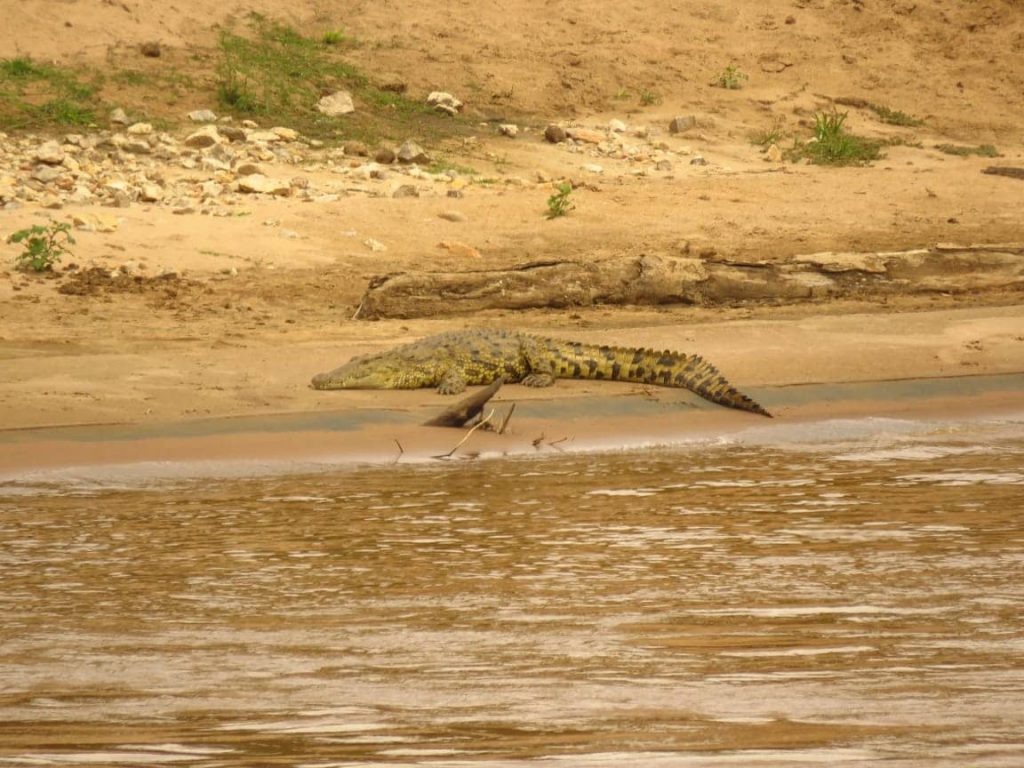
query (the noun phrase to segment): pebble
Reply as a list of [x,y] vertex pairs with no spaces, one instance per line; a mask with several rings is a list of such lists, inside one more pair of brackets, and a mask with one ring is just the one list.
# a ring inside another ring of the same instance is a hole
[[519,127],[514,124],[500,124],[498,127],[499,133],[510,138],[515,138],[519,132]]
[[464,214],[459,211],[449,210],[439,212],[438,216],[442,219],[453,222],[464,222],[468,219]]
[[363,241],[364,245],[374,252],[382,252],[387,250],[387,247],[381,242],[371,238],[368,238]]

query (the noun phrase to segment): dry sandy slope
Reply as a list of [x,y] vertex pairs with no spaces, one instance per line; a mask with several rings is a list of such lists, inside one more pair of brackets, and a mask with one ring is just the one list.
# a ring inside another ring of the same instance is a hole
[[[481,172],[522,182],[470,188],[462,199],[349,196],[332,205],[253,199],[242,218],[214,219],[137,205],[117,212],[123,219],[117,233],[80,233],[76,261],[116,266],[128,259],[185,271],[196,283],[162,306],[149,296],[67,297],[49,283],[0,272],[0,426],[180,418],[339,407],[339,398],[307,391],[308,376],[360,351],[451,327],[513,324],[619,342],[695,348],[723,367],[740,384],[1023,371],[1017,328],[1024,327],[1019,292],[914,301],[889,308],[910,311],[1000,305],[990,314],[879,321],[897,335],[879,352],[877,336],[857,336],[863,320],[826,332],[836,315],[877,307],[818,306],[795,313],[766,307],[739,309],[593,310],[365,324],[349,319],[369,276],[398,269],[490,267],[555,256],[590,258],[627,253],[713,252],[724,258],[776,260],[817,250],[902,249],[941,242],[1024,241],[1020,214],[1024,183],[979,173],[992,160],[951,158],[930,148],[937,142],[996,143],[1006,165],[1024,165],[1024,9],[1014,2],[839,2],[675,3],[653,14],[647,5],[603,2],[221,3],[214,19],[206,2],[25,2],[7,8],[0,57],[23,53],[64,61],[132,61],[139,41],[161,40],[167,66],[207,67],[189,56],[214,44],[217,26],[254,9],[312,33],[342,27],[366,42],[352,54],[369,73],[398,72],[415,96],[439,86],[458,93],[478,118],[509,116],[539,128],[549,119],[571,118],[599,128],[612,116],[658,129],[683,158],[699,153],[711,162],[705,168],[680,161],[671,173],[636,179],[623,162],[608,161],[601,177],[585,175],[586,158],[543,143],[535,131],[509,141],[483,125],[477,145],[445,148]],[[865,110],[852,110],[851,121],[857,131],[907,140],[871,168],[837,169],[767,164],[747,136],[778,121],[791,130],[842,95],[862,97],[927,119],[920,129],[886,127]],[[541,217],[551,187],[534,182],[536,172],[585,180],[572,215],[549,223]],[[0,234],[69,214],[27,206],[2,215]],[[751,76],[738,92],[710,87],[713,77],[732,61]],[[677,113],[697,115],[698,132],[670,138],[663,127]],[[452,238],[478,248],[484,257],[472,264],[435,246]],[[270,218],[301,236],[285,240],[262,224]],[[363,236],[388,244],[384,255],[361,246]],[[465,222],[443,221],[437,213],[453,208],[465,214]],[[657,93],[662,102],[641,108],[639,93]],[[932,327],[927,344],[912,329],[922,322]],[[716,327],[749,316],[755,325]],[[220,274],[233,266],[241,273],[232,280]]]

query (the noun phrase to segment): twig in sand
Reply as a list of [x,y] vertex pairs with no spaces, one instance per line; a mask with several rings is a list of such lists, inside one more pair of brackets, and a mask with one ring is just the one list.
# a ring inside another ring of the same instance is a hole
[[467,432],[455,447],[445,454],[434,455],[432,458],[445,460],[452,457],[457,450],[463,445],[476,430],[489,423],[495,412],[493,408],[490,413],[471,428]]
[[397,454],[393,463],[397,464],[404,453],[404,449],[398,439],[392,439],[398,448],[399,453]]
[[505,431],[507,426],[515,410],[516,405],[513,401],[507,413],[504,417],[500,425],[497,430],[497,434],[502,435]]

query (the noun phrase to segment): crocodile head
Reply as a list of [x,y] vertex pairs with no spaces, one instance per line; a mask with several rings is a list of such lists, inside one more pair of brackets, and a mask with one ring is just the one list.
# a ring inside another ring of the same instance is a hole
[[312,388],[320,390],[353,389],[406,389],[432,385],[424,372],[409,366],[407,362],[390,356],[386,354],[358,357],[331,371],[315,375],[311,382]]

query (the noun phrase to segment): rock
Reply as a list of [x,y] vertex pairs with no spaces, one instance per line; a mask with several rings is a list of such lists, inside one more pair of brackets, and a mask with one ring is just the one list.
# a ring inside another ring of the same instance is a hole
[[144,155],[152,153],[152,147],[148,142],[142,139],[134,139],[126,141],[122,146],[121,150],[134,154],[140,154]]
[[785,159],[782,151],[776,143],[771,143],[765,152],[765,157],[768,162],[779,163]]
[[115,108],[110,114],[109,119],[112,124],[127,125],[131,122],[122,108]]
[[248,193],[259,193],[286,196],[290,195],[292,190],[288,182],[268,177],[261,174],[254,174],[238,179],[237,186],[238,191]]
[[693,116],[677,116],[670,121],[669,126],[669,131],[674,134],[679,133],[684,133],[696,126],[696,118]]
[[382,243],[372,238],[368,238],[363,241],[364,245],[368,247],[371,251],[376,252],[382,252],[387,250],[387,247]]
[[658,161],[655,165],[655,169],[658,171],[666,172],[670,172],[674,169],[670,161],[662,159]]
[[140,43],[139,49],[141,54],[146,57],[157,58],[161,56],[161,46],[159,42],[155,41]]
[[369,156],[369,150],[366,144],[360,141],[348,141],[343,144],[343,151],[346,156],[356,156],[365,157]]
[[192,122],[203,123],[213,122],[217,120],[217,115],[212,111],[208,109],[203,109],[201,110],[195,110],[188,113],[188,117]]
[[58,165],[62,164],[65,158],[65,153],[60,144],[56,141],[47,141],[38,147],[33,154],[33,160],[38,163],[42,163],[48,165]]
[[434,91],[429,94],[427,98],[427,103],[439,111],[454,115],[463,109],[463,103],[453,95],[446,92]]
[[690,165],[699,166],[706,166],[709,164],[707,160],[701,156],[698,155],[690,160]]
[[355,108],[351,94],[348,91],[340,90],[329,95],[322,97],[318,102],[316,106],[321,113],[331,117],[335,117],[354,112]]
[[567,137],[566,131],[560,126],[556,124],[549,124],[545,129],[544,136],[547,141],[551,143],[560,143],[565,141]]
[[257,130],[247,134],[246,139],[247,143],[259,143],[270,144],[280,142],[281,138],[277,134],[272,131],[261,131]]
[[415,185],[409,184],[403,184],[395,189],[392,194],[392,198],[419,197],[420,195],[419,189]]
[[58,210],[63,208],[64,203],[58,195],[50,194],[45,194],[39,201],[40,205],[45,208]]
[[30,177],[35,180],[44,184],[48,184],[53,182],[60,178],[64,173],[64,169],[60,167],[45,165],[38,165],[33,170]]
[[378,89],[400,94],[406,92],[407,88],[407,84],[401,76],[395,73],[386,73],[378,79]]
[[154,130],[152,124],[144,122],[138,122],[130,125],[125,131],[130,135],[140,136],[152,134]]
[[414,163],[421,164],[430,162],[430,158],[420,146],[411,140],[406,140],[401,146],[397,154],[397,158],[399,162],[407,164]]
[[207,148],[219,143],[220,139],[217,127],[213,125],[206,125],[193,133],[186,138],[184,142],[185,146],[195,149],[202,149]]
[[249,162],[244,162],[235,167],[235,173],[241,176],[249,176],[263,173],[262,168],[255,163]]
[[518,126],[514,124],[500,124],[498,127],[499,133],[510,138],[515,138],[519,132]]
[[382,147],[375,152],[374,159],[377,163],[384,164],[391,164],[395,162],[396,158],[396,153],[392,148]]
[[247,138],[247,135],[244,129],[237,126],[225,125],[219,125],[217,129],[220,136],[225,139],[231,142],[245,142]]
[[453,222],[464,222],[468,219],[464,214],[458,211],[450,210],[443,211],[438,214],[439,218]]
[[627,128],[626,124],[622,121],[617,119],[612,119],[609,123],[609,130],[615,133],[622,133],[626,132]]
[[146,183],[141,186],[139,194],[139,199],[145,202],[158,202],[162,200],[164,196],[164,190],[158,185],[154,183]]
[[437,247],[444,249],[456,256],[471,258],[481,258],[481,253],[475,248],[467,244],[457,241],[440,241]]
[[603,174],[604,169],[601,165],[595,164],[585,164],[582,169],[590,173],[599,174]]
[[279,137],[281,141],[288,142],[295,142],[299,137],[299,132],[294,129],[286,127],[275,127],[270,130]]
[[120,223],[117,218],[109,215],[92,213],[82,213],[72,215],[72,222],[75,228],[83,231],[108,233],[116,231]]
[[571,128],[566,130],[566,135],[573,140],[586,143],[599,144],[605,141],[605,136],[602,132],[581,128]]

